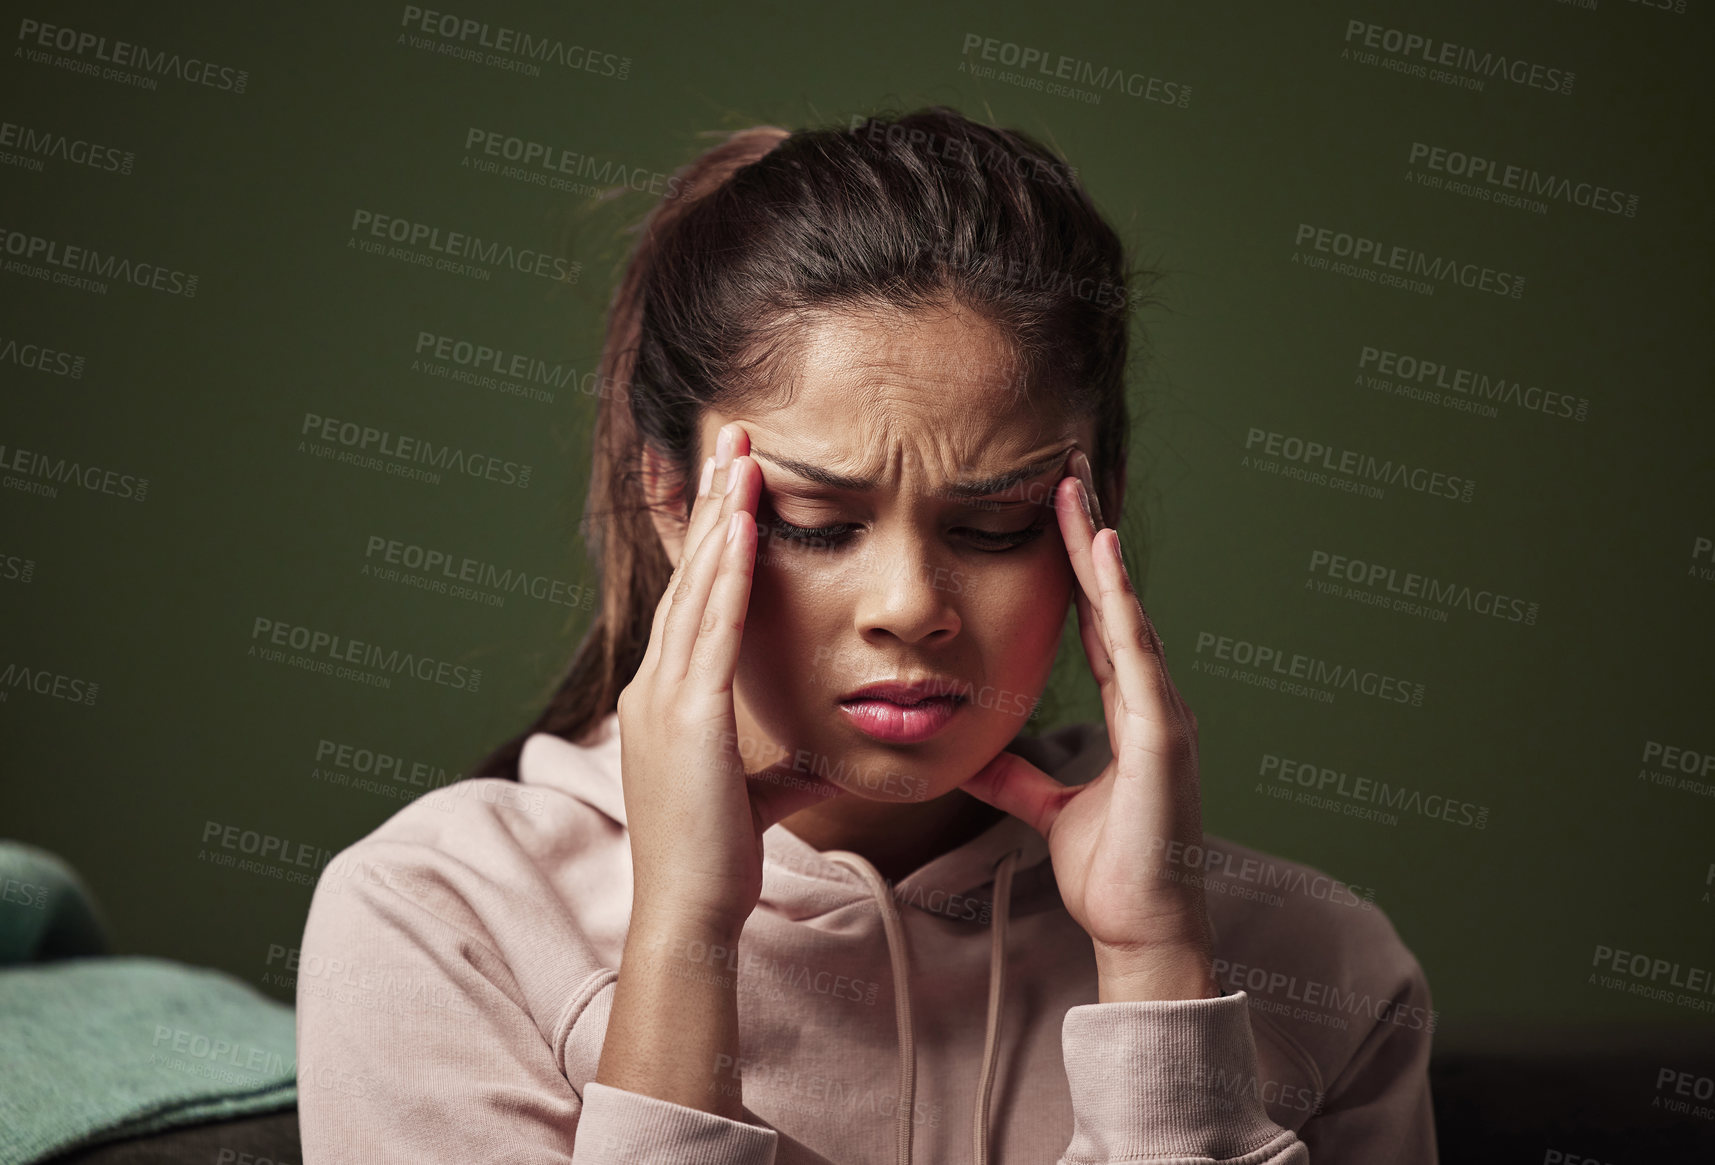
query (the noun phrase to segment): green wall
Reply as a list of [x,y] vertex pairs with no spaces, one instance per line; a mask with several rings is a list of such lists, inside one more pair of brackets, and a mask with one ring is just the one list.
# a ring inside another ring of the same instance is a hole
[[[1601,946],[1715,971],[1715,771],[1673,772],[1715,748],[1715,457],[1711,456],[1708,14],[1628,3],[1242,4],[848,6],[468,5],[457,13],[547,39],[587,65],[515,70],[442,52],[465,43],[406,28],[404,4],[197,6],[191,15],[72,3],[23,9],[0,76],[3,446],[112,471],[44,497],[30,459],[9,462],[0,496],[1,831],[56,851],[84,873],[124,949],[219,966],[289,1000],[278,951],[297,945],[316,859],[370,831],[422,788],[384,778],[377,792],[323,779],[318,742],[350,744],[454,775],[530,716],[582,633],[589,574],[577,535],[587,464],[602,313],[645,192],[598,204],[575,176],[558,189],[482,168],[484,134],[542,144],[657,189],[716,132],[765,121],[790,127],[939,102],[1038,136],[1063,152],[1141,260],[1167,270],[1134,386],[1137,422],[1124,530],[1177,681],[1201,719],[1206,827],[1369,887],[1428,970],[1446,1041],[1475,1043],[1498,1020],[1542,1028],[1609,1023],[1708,1029],[1715,995],[1664,1001],[1592,977]],[[496,456],[498,476],[425,483],[322,457],[301,440],[307,413]],[[491,264],[460,274],[363,251],[357,215],[384,215],[577,261],[576,283]],[[398,676],[384,689],[253,656],[258,618],[408,651],[447,665],[442,683]],[[1219,674],[1222,637],[1422,686],[1419,704],[1332,686],[1332,701]],[[376,538],[528,574],[550,598],[465,599],[374,573]],[[464,384],[418,345],[424,332],[546,362],[565,383],[540,400],[507,383]],[[1308,481],[1256,430],[1443,476],[1366,495],[1335,467]],[[159,286],[65,284],[67,246],[161,267]],[[205,861],[227,828],[280,838],[290,859],[254,873]],[[1052,693],[1055,719],[1100,715],[1072,633]],[[1554,180],[1532,203],[1493,197],[1504,181],[1446,188],[1469,157],[1506,182]],[[1267,767],[1271,756],[1341,773],[1316,802]],[[1403,611],[1371,601],[1413,574],[1442,595]],[[1389,571],[1368,588],[1330,579],[1321,553]],[[1388,783],[1394,819],[1366,817],[1359,778]],[[1066,58],[1072,93],[1025,81]],[[63,52],[31,20],[91,35]],[[1439,76],[1413,75],[1424,52],[1455,60]],[[1091,83],[1104,70],[1133,79],[1136,95]],[[1418,263],[1415,287],[1372,279]],[[1443,367],[1419,384],[1398,358]],[[1392,30],[1434,42],[1395,54]],[[1505,57],[1521,82],[1476,71]]]

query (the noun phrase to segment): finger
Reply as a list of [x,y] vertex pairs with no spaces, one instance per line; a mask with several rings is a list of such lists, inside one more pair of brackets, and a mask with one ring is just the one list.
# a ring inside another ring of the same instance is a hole
[[1100,502],[1100,498],[1087,455],[1080,449],[1075,447],[1068,461],[1069,470],[1080,479],[1088,496],[1090,515],[1095,529],[1107,528]]
[[[677,565],[671,575],[653,619],[650,638],[640,668],[659,665],[660,649],[674,596],[680,590],[687,570],[709,530],[727,518],[726,494],[731,475],[731,459],[749,452],[748,433],[735,421],[722,426],[716,437],[716,453],[704,460],[689,514],[686,518]],[[728,462],[724,467],[719,463],[724,459]]]
[[[666,615],[661,632],[661,648],[656,671],[670,682],[682,682],[687,674],[692,653],[703,630],[710,596],[729,546],[725,536],[731,513],[741,508],[745,494],[746,467],[754,464],[749,458],[741,458],[731,467],[734,490],[720,499],[722,505],[715,507],[711,498],[704,501],[718,514],[716,532],[705,536],[695,550],[678,584],[671,591],[671,606]],[[749,566],[747,562],[745,584],[748,596]]]
[[703,609],[686,674],[703,693],[728,693],[732,688],[748,607],[755,562],[755,519],[742,508],[733,508],[727,522],[708,540],[712,543],[718,536],[722,542],[712,586]]
[[694,553],[695,547],[711,534],[724,540],[727,515],[724,503],[729,493],[729,485],[735,480],[733,471],[739,458],[749,454],[748,433],[736,422],[728,422],[717,434],[710,488],[703,498],[701,507],[694,507],[688,523],[685,544],[688,551]]
[[1079,791],[1079,787],[1066,786],[1023,758],[1011,753],[1003,751],[959,787],[974,797],[1024,821],[1045,838],[1065,804]]
[[[1093,539],[1097,531],[1079,494],[1079,481],[1075,476],[1062,479],[1055,496],[1057,512],[1063,537],[1076,580],[1076,593],[1085,600],[1086,610],[1080,610],[1080,615],[1088,614],[1091,636],[1085,639],[1086,652],[1093,662],[1099,658],[1112,658],[1104,613],[1100,601],[1100,580],[1093,556]],[[1092,638],[1099,651],[1090,651]]]
[[1080,636],[1092,674],[1100,687],[1107,687],[1113,675],[1112,663],[1096,625],[1096,619],[1088,597],[1080,589],[1074,593]]
[[[639,672],[646,672],[658,664],[663,634],[669,612],[672,608],[675,595],[688,567],[690,556],[687,552],[690,545],[688,540],[682,544],[678,562],[671,574],[657,603],[645,652],[639,666]],[[697,492],[692,503],[692,519],[696,518],[711,487],[714,460],[712,456],[704,459]]]
[[1117,533],[1104,531],[1097,535],[1095,554],[1100,574],[1101,604],[1110,634],[1108,644],[1115,672],[1115,680],[1127,720],[1137,720],[1144,731],[1144,739],[1133,742],[1148,751],[1166,755],[1174,748],[1180,722],[1172,690],[1160,652],[1159,641],[1130,583],[1119,552]]

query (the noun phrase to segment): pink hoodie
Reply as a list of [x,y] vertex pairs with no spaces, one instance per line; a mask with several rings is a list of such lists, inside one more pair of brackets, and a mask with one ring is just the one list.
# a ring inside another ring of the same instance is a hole
[[[1174,857],[1206,886],[1224,998],[1188,1001],[1099,1003],[1091,941],[1061,905],[1043,838],[1011,816],[890,886],[856,853],[817,851],[778,824],[765,832],[764,888],[736,951],[677,951],[737,981],[741,1052],[721,1083],[743,1092],[743,1122],[595,1082],[633,897],[615,715],[583,747],[540,733],[524,746],[519,781],[465,780],[422,796],[331,862],[316,888],[299,956],[297,1028],[303,1161],[470,1165],[480,1162],[685,1163],[723,1165],[995,1162],[1000,1165],[1142,1161],[1426,1165],[1437,1161],[1427,1069],[1434,1018],[1422,969],[1363,890],[1214,836]],[[1094,722],[1015,742],[1011,748],[1069,784],[1090,780],[1109,759],[1105,728]]]

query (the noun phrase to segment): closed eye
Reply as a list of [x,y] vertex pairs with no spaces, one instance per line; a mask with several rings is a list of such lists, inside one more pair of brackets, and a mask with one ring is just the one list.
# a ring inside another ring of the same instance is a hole
[[[991,553],[1000,553],[1016,549],[1036,539],[1046,530],[1049,519],[1045,517],[1024,528],[1013,531],[989,531],[966,527],[955,528],[950,532],[967,540],[979,549]],[[848,523],[816,527],[799,526],[785,521],[776,515],[766,524],[771,532],[787,542],[819,543],[826,547],[843,546],[863,527]]]

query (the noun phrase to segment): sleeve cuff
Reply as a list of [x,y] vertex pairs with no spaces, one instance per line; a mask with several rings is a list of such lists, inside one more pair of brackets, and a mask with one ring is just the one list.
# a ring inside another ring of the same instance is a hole
[[1068,1008],[1062,1026],[1062,1049],[1074,1114],[1074,1134],[1064,1159],[1073,1162],[1131,1161],[1156,1157],[1226,1160],[1257,1152],[1256,1160],[1268,1160],[1294,1143],[1297,1137],[1273,1122],[1264,1110],[1246,992],[1241,991],[1220,997],[1196,1000],[1084,1004]]
[[582,1109],[574,1137],[573,1165],[598,1162],[602,1165],[770,1165],[774,1163],[779,1132],[657,1098],[591,1081],[584,1088]]

